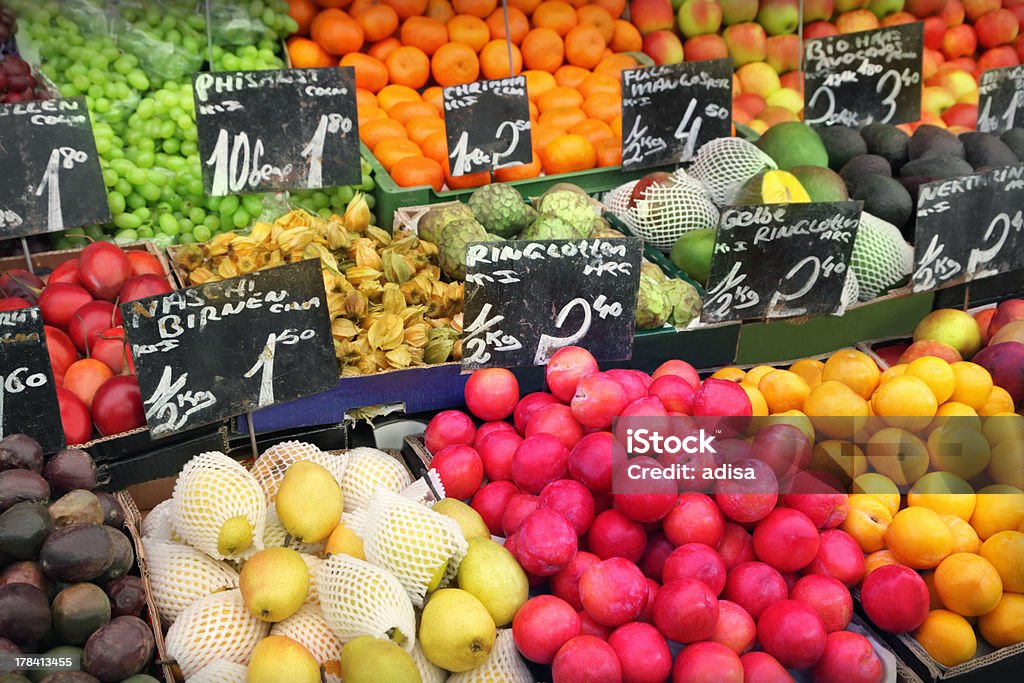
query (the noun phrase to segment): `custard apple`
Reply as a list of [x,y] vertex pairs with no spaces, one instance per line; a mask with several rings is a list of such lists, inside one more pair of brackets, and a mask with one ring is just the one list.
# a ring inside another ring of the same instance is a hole
[[662,289],[666,296],[671,307],[671,313],[668,322],[677,327],[686,327],[692,320],[700,315],[702,308],[702,301],[698,290],[688,282],[678,279],[669,279],[662,283]]
[[431,208],[420,218],[417,225],[417,232],[420,239],[437,244],[439,244],[443,229],[449,224],[458,220],[474,220],[474,215],[471,209],[463,203]]
[[572,225],[558,217],[550,215],[543,214],[520,234],[520,239],[527,240],[573,240],[582,238],[584,235]]
[[491,237],[476,220],[458,220],[447,225],[442,231],[439,246],[439,260],[441,268],[448,277],[455,280],[464,280],[466,275],[466,253],[467,245],[473,242],[491,241]]
[[667,295],[658,281],[645,273],[641,273],[636,313],[636,329],[653,329],[661,327],[668,321],[672,313],[672,306]]
[[584,237],[589,237],[593,231],[595,218],[600,215],[594,203],[586,195],[570,190],[563,190],[544,195],[537,206],[539,212],[557,217],[573,226]]
[[511,186],[498,183],[483,186],[473,192],[467,202],[476,220],[484,226],[490,233],[506,238],[515,236],[532,223],[537,215],[535,210],[527,204],[517,190]]

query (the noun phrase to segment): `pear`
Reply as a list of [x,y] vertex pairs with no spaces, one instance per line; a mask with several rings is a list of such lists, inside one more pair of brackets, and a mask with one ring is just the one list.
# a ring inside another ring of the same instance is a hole
[[298,543],[316,543],[327,538],[340,522],[343,506],[343,499],[341,489],[333,475],[323,466],[307,461],[299,461],[290,466],[281,482],[276,499],[276,511],[283,526]]
[[245,515],[240,515],[227,520],[219,531],[217,544],[218,552],[225,556],[233,556],[246,550],[252,545],[253,537],[253,527]]
[[491,534],[488,527],[477,511],[462,501],[452,498],[445,498],[433,504],[432,509],[453,519],[458,523],[464,535],[467,540],[475,537],[490,538]]
[[343,681],[349,683],[421,683],[421,676],[411,656],[403,649],[391,641],[379,639],[369,636],[360,636],[346,643],[341,652],[341,673]]
[[332,554],[346,554],[361,560],[366,560],[362,540],[343,520],[337,526],[328,538],[324,551],[324,557],[328,556]]
[[419,642],[425,657],[436,665],[453,672],[463,672],[475,668],[485,661],[494,645],[496,634],[495,623],[484,605],[470,593],[461,589],[442,589],[433,594],[422,612],[419,634]]
[[458,567],[457,580],[460,588],[470,593],[482,603],[498,627],[510,624],[515,615],[529,597],[529,585],[527,576],[514,557],[505,547],[487,538],[472,538],[468,541],[469,551]]
[[271,622],[281,621],[295,614],[306,601],[310,584],[309,570],[300,553],[290,548],[270,548],[258,552],[243,565],[238,583],[243,599],[250,612],[262,621]]
[[321,673],[319,665],[307,649],[296,641],[284,636],[268,636],[260,641],[254,648],[249,662],[246,679],[247,683],[279,683],[284,680],[290,683],[321,683]]

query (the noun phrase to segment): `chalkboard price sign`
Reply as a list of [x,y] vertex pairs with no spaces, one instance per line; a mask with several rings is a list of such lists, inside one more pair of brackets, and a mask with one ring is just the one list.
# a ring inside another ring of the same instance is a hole
[[625,171],[688,162],[706,141],[731,135],[732,77],[732,59],[719,59],[624,70],[621,76],[622,106],[622,164]]
[[206,194],[212,196],[325,188],[359,183],[361,177],[354,69],[350,67],[199,73],[193,77],[199,149],[203,164],[203,181]]
[[977,129],[982,132],[1000,134],[1012,128],[1024,126],[1024,71],[1024,66],[1012,66],[987,70],[982,74],[979,84],[979,101]]
[[13,433],[24,433],[37,440],[45,453],[52,453],[64,448],[64,434],[41,314],[37,307],[0,312],[0,438]]
[[1024,269],[1024,163],[924,185],[919,189],[914,256],[915,267],[912,280],[914,292],[937,289],[1014,270]]
[[314,259],[122,304],[124,324],[141,387],[147,421],[155,439],[275,404],[326,390],[336,385],[338,375],[320,261]]
[[623,360],[631,357],[639,282],[642,242],[636,238],[522,241],[473,243],[468,246],[463,339],[463,368],[469,370],[486,367],[513,367],[545,364],[559,348],[574,345],[588,349],[598,360]]
[[805,122],[810,125],[839,125],[861,127],[874,123],[897,124],[920,119],[922,85],[923,22],[895,26],[810,40],[805,42],[805,72],[804,76]]
[[80,226],[109,222],[111,218],[88,111],[84,97],[34,101],[0,105],[0,239],[53,232]]
[[444,114],[451,174],[456,177],[483,171],[489,171],[529,163],[532,159],[529,102],[524,76],[476,82],[443,88]]
[[861,202],[850,201],[831,203],[806,203],[742,206],[729,209],[722,214],[713,254],[701,320],[707,322],[718,322],[809,315],[839,314],[844,310],[842,295],[861,213]]

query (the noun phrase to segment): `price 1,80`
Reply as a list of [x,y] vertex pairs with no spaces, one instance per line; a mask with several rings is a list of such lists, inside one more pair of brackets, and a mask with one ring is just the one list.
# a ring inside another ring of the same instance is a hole
[[47,228],[52,231],[61,230],[65,228],[61,201],[60,180],[60,169],[71,170],[78,164],[88,161],[88,156],[85,152],[69,147],[61,147],[52,150],[43,177],[34,191],[35,196],[39,197],[47,191]]

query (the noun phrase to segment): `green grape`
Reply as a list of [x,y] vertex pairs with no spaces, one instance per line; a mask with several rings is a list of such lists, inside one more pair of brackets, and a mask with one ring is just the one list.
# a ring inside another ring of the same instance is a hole
[[137,230],[133,229],[123,229],[114,236],[114,241],[119,244],[129,244],[138,241],[139,237]]
[[232,219],[233,226],[237,229],[241,229],[247,227],[250,222],[250,215],[244,208],[240,208],[234,212]]
[[154,231],[152,227],[147,225],[144,225],[137,230],[137,235],[139,239],[144,240],[151,239],[154,235]]
[[126,208],[126,201],[123,195],[115,191],[108,192],[108,202],[111,213],[114,215],[120,214],[124,212]]
[[204,242],[209,240],[212,236],[212,229],[205,225],[199,225],[194,228],[191,235],[196,242]]

